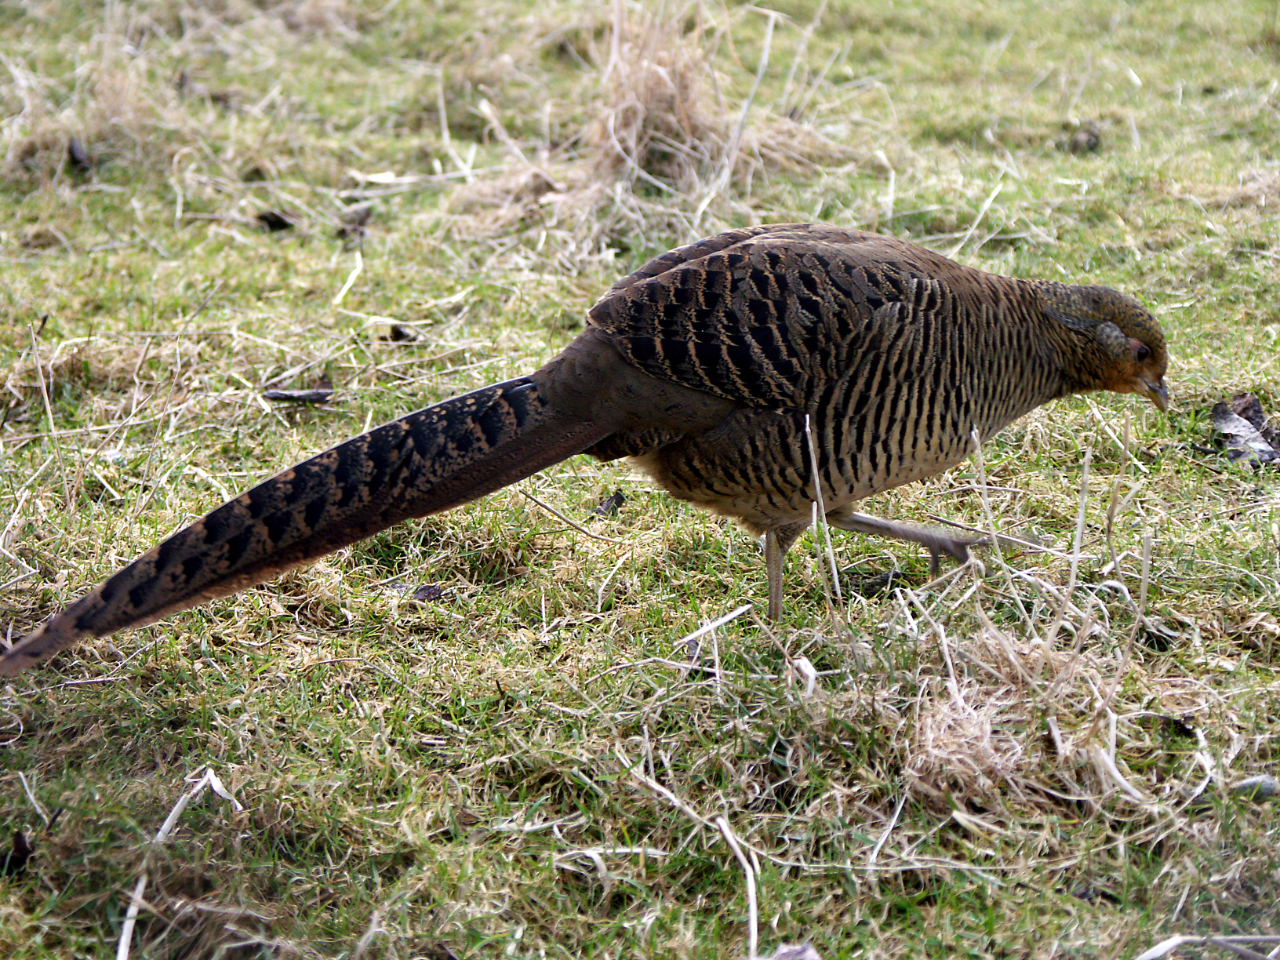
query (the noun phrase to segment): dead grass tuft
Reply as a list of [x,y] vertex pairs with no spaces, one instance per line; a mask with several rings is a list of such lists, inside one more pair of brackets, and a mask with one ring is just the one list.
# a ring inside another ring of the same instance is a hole
[[1275,206],[1280,200],[1280,172],[1266,169],[1252,169],[1240,174],[1238,186],[1220,188],[1213,191],[1209,197],[1203,199],[1229,207],[1262,207]]
[[357,37],[357,16],[348,0],[284,0],[266,7],[272,14],[278,17],[289,28],[314,37],[323,37],[333,39],[351,40]]
[[41,74],[24,61],[17,49],[5,60],[13,95],[20,103],[20,109],[9,116],[0,128],[5,175],[25,174],[47,181],[70,164],[82,175],[90,168],[119,159],[136,164],[150,157],[159,132],[173,118],[164,101],[158,99],[147,75],[150,58],[129,52],[127,6],[113,5],[96,35],[75,52],[77,64],[69,76],[55,80]]
[[[475,179],[456,193],[451,210],[463,216],[452,225],[452,234],[473,243],[515,228],[536,236],[539,245],[550,239],[566,265],[592,259],[613,259],[613,248],[652,247],[701,235],[731,220],[752,217],[744,202],[757,180],[817,171],[824,164],[852,165],[861,154],[820,134],[815,125],[782,116],[755,95],[757,81],[739,67],[732,77],[719,63],[732,26],[713,22],[709,10],[701,4],[671,9],[664,6],[637,14],[626,4],[616,3],[607,26],[608,43],[589,48],[593,72],[583,84],[588,110],[562,148],[545,142],[517,143],[492,104],[483,105],[491,132],[510,158],[504,169]],[[773,20],[761,46],[755,49],[761,75],[771,60]]]
[[924,695],[917,707],[919,713],[906,753],[905,775],[914,789],[926,798],[944,804],[954,802],[967,806],[984,805],[1018,773],[1024,747],[1019,738],[1000,726],[1010,723],[1009,707],[1018,702],[1005,691],[994,691],[972,682],[953,692]]
[[618,2],[610,35],[610,51],[599,78],[605,95],[585,134],[590,180],[603,185],[622,181],[631,192],[639,186],[665,194],[692,196],[704,190],[707,173],[726,163],[731,131],[729,113],[717,90],[716,77],[706,46],[706,28],[699,19],[688,32],[681,29],[687,18],[662,9],[647,12],[639,25],[626,14],[627,7]]

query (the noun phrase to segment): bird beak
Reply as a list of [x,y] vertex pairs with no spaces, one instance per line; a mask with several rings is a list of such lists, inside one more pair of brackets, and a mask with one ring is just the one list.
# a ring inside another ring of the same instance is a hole
[[1144,379],[1140,380],[1141,388],[1140,393],[1156,405],[1159,410],[1163,412],[1168,411],[1169,401],[1169,394],[1163,379],[1154,382]]

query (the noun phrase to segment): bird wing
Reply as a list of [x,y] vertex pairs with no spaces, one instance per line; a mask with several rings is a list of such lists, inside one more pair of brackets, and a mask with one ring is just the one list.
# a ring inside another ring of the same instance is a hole
[[589,314],[589,322],[609,335],[611,342],[629,362],[650,375],[755,407],[804,409],[812,406],[828,381],[842,377],[871,354],[881,353],[904,334],[903,326],[955,306],[946,281],[934,275],[939,265],[921,259],[918,249],[870,233],[788,224],[731,232],[666,253],[615,285]]

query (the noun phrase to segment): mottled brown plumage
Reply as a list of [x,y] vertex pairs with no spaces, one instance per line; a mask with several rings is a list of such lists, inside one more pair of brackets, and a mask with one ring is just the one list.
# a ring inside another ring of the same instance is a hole
[[1095,390],[1137,393],[1166,409],[1166,346],[1159,325],[1138,301],[1106,288],[1000,277],[965,267],[920,247],[874,234],[808,223],[736,230],[665,253],[614,286],[590,312],[587,329],[541,370],[419,411],[341,444],[259,485],[166,540],[31,633],[0,659],[0,674],[12,675],[85,637],[106,635],[233,592],[400,522],[464,504],[581,451],[605,460],[627,456],[674,496],[741,521],[748,530],[765,536],[770,617],[780,614],[784,554],[810,521],[815,492],[813,461],[827,518],[834,526],[914,541],[964,560],[966,541],[854,513],[851,504],[874,493],[938,474],[971,453],[973,431],[985,439],[1049,399]]

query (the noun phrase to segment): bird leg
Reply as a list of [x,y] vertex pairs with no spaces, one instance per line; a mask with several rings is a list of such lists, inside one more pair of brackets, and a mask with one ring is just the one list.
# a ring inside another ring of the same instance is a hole
[[930,553],[930,578],[937,578],[940,554],[944,552],[963,564],[969,561],[969,547],[981,542],[984,538],[968,540],[952,537],[933,530],[885,520],[854,512],[847,512],[842,514],[829,513],[826,517],[828,523],[838,528],[861,533],[883,536],[918,543],[926,547]]
[[[969,562],[969,546],[981,542],[982,538],[970,540],[951,537],[933,530],[899,523],[849,511],[844,513],[829,513],[826,517],[827,522],[838,528],[860,533],[884,536],[921,544],[930,551],[930,576],[934,579],[938,574],[940,554],[945,553],[962,563]],[[765,561],[768,580],[768,602],[767,615],[770,620],[778,620],[781,615],[783,598],[783,573],[786,554],[795,541],[810,524],[802,520],[768,530],[765,535]]]
[[765,561],[768,580],[768,597],[767,618],[776,621],[781,616],[783,595],[783,575],[785,556],[794,542],[809,525],[807,521],[798,521],[768,530],[765,536]]

